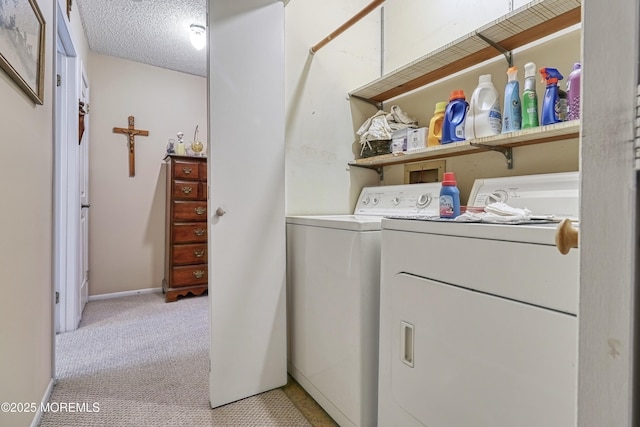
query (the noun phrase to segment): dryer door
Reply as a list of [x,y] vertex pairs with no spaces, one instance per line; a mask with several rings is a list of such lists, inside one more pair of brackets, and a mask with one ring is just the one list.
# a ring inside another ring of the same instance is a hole
[[577,318],[573,316],[403,273],[395,276],[390,288],[392,295],[391,320],[381,326],[391,329],[392,343],[382,351],[391,351],[391,386],[394,399],[405,414],[431,427],[471,426],[508,427],[575,426],[577,338]]

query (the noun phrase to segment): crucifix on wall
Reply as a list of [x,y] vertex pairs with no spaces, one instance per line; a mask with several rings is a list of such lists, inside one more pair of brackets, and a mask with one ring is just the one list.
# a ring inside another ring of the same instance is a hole
[[148,136],[149,132],[146,130],[139,130],[134,128],[134,116],[128,116],[128,128],[122,128],[114,127],[112,132],[116,133],[127,134],[128,136],[129,165],[129,176],[131,177],[135,176],[135,136]]

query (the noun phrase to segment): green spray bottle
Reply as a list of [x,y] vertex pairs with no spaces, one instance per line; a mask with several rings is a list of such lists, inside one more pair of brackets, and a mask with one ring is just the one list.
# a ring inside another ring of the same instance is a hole
[[536,66],[534,62],[525,63],[525,75],[524,88],[522,96],[522,129],[530,128],[539,126],[538,109],[538,100],[535,85],[536,87]]

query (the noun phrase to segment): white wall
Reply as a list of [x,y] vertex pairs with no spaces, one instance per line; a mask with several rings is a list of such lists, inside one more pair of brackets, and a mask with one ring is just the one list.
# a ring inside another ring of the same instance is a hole
[[368,0],[329,0],[320,2],[290,1],[285,8],[286,114],[286,171],[287,215],[334,213],[350,213],[361,188],[365,184],[377,184],[377,174],[368,170],[357,170],[350,173],[347,164],[359,149],[355,133],[362,122],[374,112],[375,108],[361,102],[349,102],[348,92],[380,76],[380,13],[378,8],[312,56],[308,50],[367,5]]
[[[199,77],[121,59],[91,53],[89,57],[89,72],[91,87],[90,170],[90,196],[91,208],[89,240],[90,295],[161,287],[164,268],[165,170],[163,161],[168,140],[174,138],[179,130],[185,133],[185,143],[193,140],[195,126],[199,124],[199,139],[206,143],[207,127],[207,113],[206,78]],[[126,127],[129,114],[135,116],[135,128],[149,130],[149,137],[135,137],[135,177],[129,177],[128,164],[127,136],[112,132],[114,127]]]
[[[0,191],[3,207],[0,211],[0,270],[2,276],[3,297],[0,302],[0,402],[40,402],[51,379],[52,341],[52,231],[53,103],[52,81],[54,37],[54,2],[38,1],[46,26],[44,82],[44,105],[35,105],[4,72],[0,70],[0,127],[2,131],[3,154],[0,158]],[[0,412],[0,426],[29,426],[35,414],[27,412],[19,413]]]
[[462,36],[479,27],[487,24],[501,16],[509,12],[509,0],[450,0],[443,2],[436,2],[420,0],[387,0],[384,4],[385,28],[384,32],[385,42],[385,59],[384,72],[388,73]]

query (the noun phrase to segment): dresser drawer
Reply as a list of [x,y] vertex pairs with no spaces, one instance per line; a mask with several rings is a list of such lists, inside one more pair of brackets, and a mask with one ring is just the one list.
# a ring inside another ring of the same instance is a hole
[[202,191],[202,185],[200,182],[192,181],[174,181],[172,185],[173,189],[172,190],[173,198],[176,200],[180,199],[185,200],[198,200],[203,199],[201,191]]
[[[206,178],[206,173],[201,177],[201,164],[198,162],[192,162],[176,161],[173,165],[173,178],[177,179],[198,180],[202,178]],[[206,164],[205,166],[205,172],[206,170]]]
[[172,229],[172,243],[186,243],[207,242],[207,223],[189,223],[187,224],[173,224]]
[[207,203],[204,201],[193,202],[179,201],[173,201],[173,221],[207,221]]
[[198,264],[207,262],[207,243],[201,244],[193,244],[173,245],[172,258],[174,265]]
[[173,267],[171,273],[171,283],[173,287],[180,286],[187,286],[203,284],[208,284],[208,268],[206,264],[198,264],[200,265],[180,266]]

